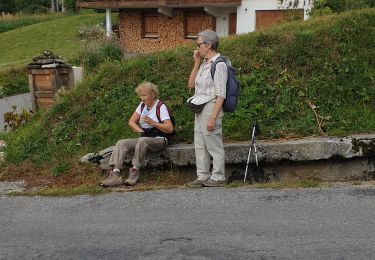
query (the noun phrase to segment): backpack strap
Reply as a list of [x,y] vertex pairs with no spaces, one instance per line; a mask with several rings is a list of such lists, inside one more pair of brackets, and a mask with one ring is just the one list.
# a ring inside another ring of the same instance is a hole
[[160,109],[163,104],[164,103],[160,100],[159,100],[157,105],[156,108],[156,115],[159,121],[159,123],[163,123],[161,121],[160,113]]
[[[159,123],[161,123],[160,110],[160,109],[163,104],[164,103],[160,100],[159,100],[156,107],[156,115],[158,119]],[[141,108],[141,114],[142,114],[144,107],[145,109],[145,105],[142,101]]]
[[213,63],[211,66],[211,76],[214,81],[214,73],[215,75],[216,67],[217,63],[221,62],[225,62],[227,64],[225,59],[221,56],[219,56]]
[[[161,106],[164,104],[163,101],[159,100],[156,107],[156,115],[159,122],[160,123],[162,123],[160,113]],[[145,109],[145,105],[142,101],[141,108],[141,114],[142,114],[144,107]],[[168,107],[167,106],[168,113],[171,118],[171,115]]]

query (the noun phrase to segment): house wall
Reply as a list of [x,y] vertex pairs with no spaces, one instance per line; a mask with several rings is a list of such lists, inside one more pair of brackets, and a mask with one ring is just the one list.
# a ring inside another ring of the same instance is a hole
[[216,19],[216,33],[217,33],[219,37],[223,37],[228,36],[229,12],[230,13],[236,13],[238,9],[234,8],[205,8],[206,13],[211,13]]
[[[281,6],[279,0],[242,0],[242,4],[237,7],[237,34],[241,34],[255,31],[256,25],[256,10],[274,10],[287,9],[289,1],[284,1],[285,3]],[[304,9],[304,20],[308,19],[308,14],[311,9],[313,0],[305,0],[303,1],[299,1],[298,9]]]
[[[184,14],[183,10],[174,9],[172,18],[159,14],[158,18],[159,26],[159,38],[143,38],[141,25],[142,21],[141,16],[141,11],[131,11],[121,12],[119,15],[119,26],[120,42],[125,52],[145,53],[159,51],[176,47],[180,45],[185,45],[194,42],[196,39],[186,39],[184,36]],[[216,19],[212,15],[205,14],[203,20],[203,30],[208,29],[214,30],[215,28]]]

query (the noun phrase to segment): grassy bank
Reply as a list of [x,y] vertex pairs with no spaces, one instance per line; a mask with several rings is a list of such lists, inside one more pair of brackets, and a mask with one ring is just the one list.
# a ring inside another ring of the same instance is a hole
[[18,67],[27,65],[35,55],[39,55],[45,50],[49,50],[62,57],[67,60],[71,59],[76,56],[83,45],[83,42],[77,37],[79,26],[87,24],[96,24],[100,22],[105,18],[104,14],[91,13],[87,14],[64,16],[63,18],[42,22],[1,33],[0,34],[1,41],[0,42],[0,71],[9,69],[9,67],[14,66]]
[[[274,138],[297,137],[316,135],[343,135],[359,132],[375,131],[375,15],[375,9],[363,10],[316,18],[303,23],[291,23],[269,30],[223,39],[220,48],[221,53],[230,57],[235,67],[242,68],[239,77],[242,87],[238,109],[232,114],[226,114],[224,120],[224,137],[226,141],[248,140],[251,126],[254,119],[258,120],[262,131],[261,138]],[[177,141],[193,142],[193,114],[188,111],[185,103],[189,95],[186,87],[192,64],[192,51],[195,46],[191,46],[117,62],[111,61],[105,62],[78,87],[64,98],[48,112],[39,112],[28,125],[4,136],[8,143],[6,154],[8,165],[3,167],[3,173],[13,164],[13,169],[25,169],[21,166],[28,162],[52,174],[57,171],[62,175],[71,173],[74,168],[67,166],[71,160],[76,160],[86,152],[100,150],[114,144],[117,139],[136,136],[127,128],[126,123],[139,101],[134,92],[135,87],[143,80],[149,80],[159,85],[162,99],[169,105],[176,119]]]

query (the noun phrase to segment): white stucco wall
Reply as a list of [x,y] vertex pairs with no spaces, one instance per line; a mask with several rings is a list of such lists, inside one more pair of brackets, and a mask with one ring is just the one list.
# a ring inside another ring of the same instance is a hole
[[205,7],[205,12],[206,12],[216,17],[216,31],[219,37],[223,37],[228,36],[229,15],[229,13],[236,13],[236,8],[219,8]]
[[[290,0],[285,2],[284,6],[280,6],[280,2],[277,0],[242,0],[242,4],[237,8],[237,34],[247,33],[250,32],[255,31],[256,25],[256,15],[255,10],[274,10],[287,9],[288,4]],[[312,5],[313,0],[300,0],[300,5],[296,8],[300,9],[304,9],[304,20],[308,19],[308,15]]]

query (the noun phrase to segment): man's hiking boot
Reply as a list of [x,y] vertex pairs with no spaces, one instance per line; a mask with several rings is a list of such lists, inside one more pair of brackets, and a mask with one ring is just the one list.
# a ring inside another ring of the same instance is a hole
[[102,181],[100,183],[101,186],[103,186],[107,187],[121,185],[123,184],[123,180],[120,172],[116,171],[110,171],[108,177]]
[[197,179],[193,181],[187,183],[186,186],[192,188],[199,188],[203,186],[203,184],[205,181]]
[[203,186],[208,187],[224,187],[226,182],[224,181],[217,181],[210,179],[208,180],[204,182],[203,181]]
[[132,186],[134,186],[137,182],[139,178],[140,172],[139,174],[139,169],[136,169],[132,167],[133,168],[129,168],[129,175],[127,179],[125,180],[125,184]]

